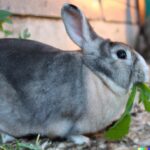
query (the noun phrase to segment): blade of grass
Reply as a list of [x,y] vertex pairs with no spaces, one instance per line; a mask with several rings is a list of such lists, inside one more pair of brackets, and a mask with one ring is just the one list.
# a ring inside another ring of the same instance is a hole
[[28,143],[18,143],[19,148],[25,148],[31,150],[41,150],[41,148],[37,145],[32,144]]

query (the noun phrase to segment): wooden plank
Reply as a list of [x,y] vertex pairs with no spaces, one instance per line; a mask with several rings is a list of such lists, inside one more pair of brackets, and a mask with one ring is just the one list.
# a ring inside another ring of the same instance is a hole
[[106,39],[112,39],[110,40],[115,41],[122,42],[128,44],[133,47],[134,47],[136,38],[139,30],[138,25],[132,24],[118,23],[120,24],[116,23],[109,23],[101,21],[92,21],[91,23],[95,30],[98,34]]
[[102,3],[103,12],[105,20],[108,21],[122,22],[131,23],[135,23],[133,24],[137,23],[137,12],[136,8],[130,7],[125,3],[121,3],[115,0],[111,1],[113,0],[103,0]]
[[123,4],[127,4],[128,6],[136,8],[136,4],[137,0],[113,0],[119,2]]
[[80,7],[84,12],[88,18],[94,19],[101,18],[101,12],[100,5],[98,0],[60,0],[23,0],[15,0],[15,2],[11,0],[0,0],[0,9],[5,9],[10,11],[18,15],[27,15],[38,16],[55,17],[60,17],[60,15],[61,7],[62,7],[64,3],[71,3],[76,5]]
[[[57,20],[43,19],[45,18],[40,19],[27,17],[14,17],[13,20],[13,25],[5,26],[5,28],[15,31],[13,37],[18,37],[19,32],[27,27],[31,35],[30,39],[32,39],[49,44],[55,47],[57,47],[61,49],[67,50],[80,49],[71,41],[66,32],[63,24],[61,20]],[[118,41],[127,43],[133,46],[138,32],[138,28],[137,25],[121,24],[120,22],[119,24],[115,23],[108,23],[101,21],[91,21],[91,23],[93,27],[98,34],[99,35],[105,38],[109,38],[114,41]]]

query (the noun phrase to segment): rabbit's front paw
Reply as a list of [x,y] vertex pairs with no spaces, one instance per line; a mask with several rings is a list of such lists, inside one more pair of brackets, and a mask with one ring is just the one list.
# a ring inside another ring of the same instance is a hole
[[91,142],[89,138],[85,136],[81,135],[72,135],[68,137],[68,141],[69,140],[75,143],[76,144],[80,145],[85,144],[86,144],[90,146]]

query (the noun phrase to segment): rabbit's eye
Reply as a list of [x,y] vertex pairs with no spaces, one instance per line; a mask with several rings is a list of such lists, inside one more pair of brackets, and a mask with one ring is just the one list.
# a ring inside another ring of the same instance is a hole
[[116,53],[118,58],[122,59],[126,59],[127,57],[127,55],[125,51],[123,50],[118,50],[117,53]]

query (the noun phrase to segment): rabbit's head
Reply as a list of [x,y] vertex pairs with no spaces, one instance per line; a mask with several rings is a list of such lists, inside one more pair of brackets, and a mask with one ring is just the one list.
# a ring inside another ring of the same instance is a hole
[[65,4],[61,12],[64,24],[67,32],[71,39],[82,49],[82,53],[84,64],[88,67],[112,89],[112,91],[116,92],[116,93],[120,92],[120,93],[124,92],[126,93],[133,84],[137,82],[148,82],[149,78],[149,68],[142,56],[135,51],[129,46],[125,44],[118,42],[113,42],[109,40],[104,39],[96,34],[90,25],[88,21],[84,15],[76,6],[69,4]]

